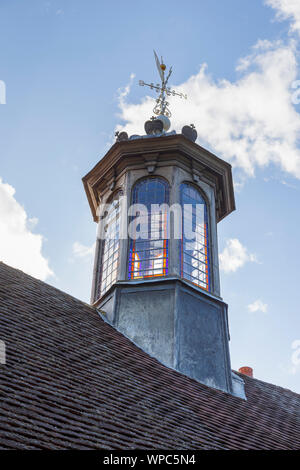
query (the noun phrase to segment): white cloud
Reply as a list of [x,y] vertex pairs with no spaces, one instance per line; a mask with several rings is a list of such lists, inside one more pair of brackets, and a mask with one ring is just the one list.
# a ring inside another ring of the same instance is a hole
[[248,305],[248,310],[251,312],[256,312],[260,311],[264,313],[266,313],[268,308],[268,305],[263,303],[260,299],[257,300],[253,302],[254,303]]
[[289,372],[294,375],[295,374],[297,373],[300,368],[300,341],[299,339],[292,341],[291,348],[294,350],[291,356],[291,365],[289,368]]
[[248,252],[247,248],[237,239],[230,239],[226,241],[226,245],[223,251],[219,256],[220,265],[220,269],[226,273],[233,272],[240,268],[248,262],[257,262],[257,259],[255,255]]
[[126,86],[122,88],[122,87],[117,90],[117,94],[120,107],[126,106],[126,99],[130,92],[135,76],[135,74],[131,72],[129,82]]
[[296,32],[300,35],[300,4],[299,0],[265,0],[266,5],[268,5],[277,10],[276,14],[277,20],[291,20],[290,31],[292,32]]
[[291,184],[284,180],[282,180],[280,181],[282,185],[287,186],[289,188],[296,190],[298,190],[298,187],[295,185]]
[[0,261],[19,269],[39,279],[44,280],[54,274],[49,266],[48,260],[43,256],[42,252],[43,236],[39,234],[35,234],[31,232],[33,226],[37,224],[37,219],[33,218],[29,219],[24,208],[17,201],[14,196],[15,190],[11,185],[4,183],[0,180]]
[[94,255],[95,247],[96,244],[95,243],[91,246],[86,246],[76,241],[76,242],[73,243],[72,250],[75,257],[80,258],[86,258]]
[[[178,85],[176,89],[188,94],[188,101],[169,96],[170,105],[173,115],[171,119],[173,128],[179,133],[184,124],[194,123],[197,129],[199,143],[207,147],[237,167],[242,169],[244,175],[253,176],[257,167],[263,167],[272,163],[277,165],[294,176],[300,179],[300,151],[297,146],[300,135],[300,115],[291,101],[293,91],[290,86],[297,78],[297,67],[295,45],[292,40],[287,46],[280,42],[260,41],[254,46],[250,55],[240,61],[238,67],[238,78],[234,81],[223,80],[215,81],[209,74],[204,63],[198,73],[188,78],[186,82]],[[122,129],[131,134],[144,134],[143,124],[152,114],[156,96],[154,92],[137,104],[128,103],[129,85],[120,98],[121,118],[125,121],[125,125],[117,125],[117,131]]]

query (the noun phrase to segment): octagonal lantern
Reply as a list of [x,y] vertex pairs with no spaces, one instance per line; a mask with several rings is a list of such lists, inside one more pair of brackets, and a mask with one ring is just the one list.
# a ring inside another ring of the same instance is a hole
[[[134,137],[116,142],[107,153],[83,179],[85,189],[94,221],[98,224],[98,233],[94,269],[91,302],[109,322],[147,352],[165,364],[202,382],[232,393],[233,387],[228,344],[229,338],[227,316],[227,306],[220,297],[217,228],[217,223],[233,211],[235,206],[231,166],[183,135],[175,134],[168,135]],[[188,225],[196,235],[194,244],[186,234]],[[180,223],[176,226],[177,209],[181,214]]]

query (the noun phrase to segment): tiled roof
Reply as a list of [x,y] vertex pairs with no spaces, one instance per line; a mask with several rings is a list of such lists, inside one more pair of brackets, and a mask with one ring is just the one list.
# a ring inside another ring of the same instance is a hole
[[0,365],[0,448],[27,449],[217,449],[300,449],[300,394],[245,376],[247,401],[208,387],[164,366],[141,350],[99,317],[95,309],[56,289],[0,262],[0,339],[6,342],[8,363]]

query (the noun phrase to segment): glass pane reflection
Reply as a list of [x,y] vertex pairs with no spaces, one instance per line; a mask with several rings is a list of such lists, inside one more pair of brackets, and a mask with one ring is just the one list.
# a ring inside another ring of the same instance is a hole
[[[181,273],[182,277],[190,281],[194,284],[208,291],[212,290],[211,289],[210,273],[208,219],[207,206],[204,199],[198,190],[189,184],[181,184],[181,200],[183,219],[183,228],[181,248]],[[184,228],[191,227],[192,231],[196,237],[192,240],[188,238]],[[197,204],[201,204],[203,209],[197,215],[196,210]],[[185,206],[185,210],[182,209],[186,203],[191,206]]]
[[155,211],[152,205],[168,203],[169,197],[169,189],[167,183],[161,178],[154,178],[150,177],[143,180],[136,185],[133,192],[133,204],[142,204],[146,206],[148,211],[147,223],[138,228],[141,237],[136,240],[131,239],[130,244],[128,270],[128,279],[141,279],[158,276],[162,276],[168,274],[168,241],[167,237],[168,225],[168,216],[167,212],[159,211]]
[[119,248],[120,210],[119,199],[122,193],[120,192],[110,204],[109,210],[102,220],[104,227],[105,235],[101,243],[99,254],[98,277],[96,297],[99,298],[116,282],[117,278],[119,254]]

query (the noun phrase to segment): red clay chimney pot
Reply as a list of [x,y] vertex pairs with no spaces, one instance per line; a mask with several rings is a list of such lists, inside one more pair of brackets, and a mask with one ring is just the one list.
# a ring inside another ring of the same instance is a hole
[[253,377],[253,369],[251,367],[245,366],[240,368],[239,367],[239,372],[250,377]]

